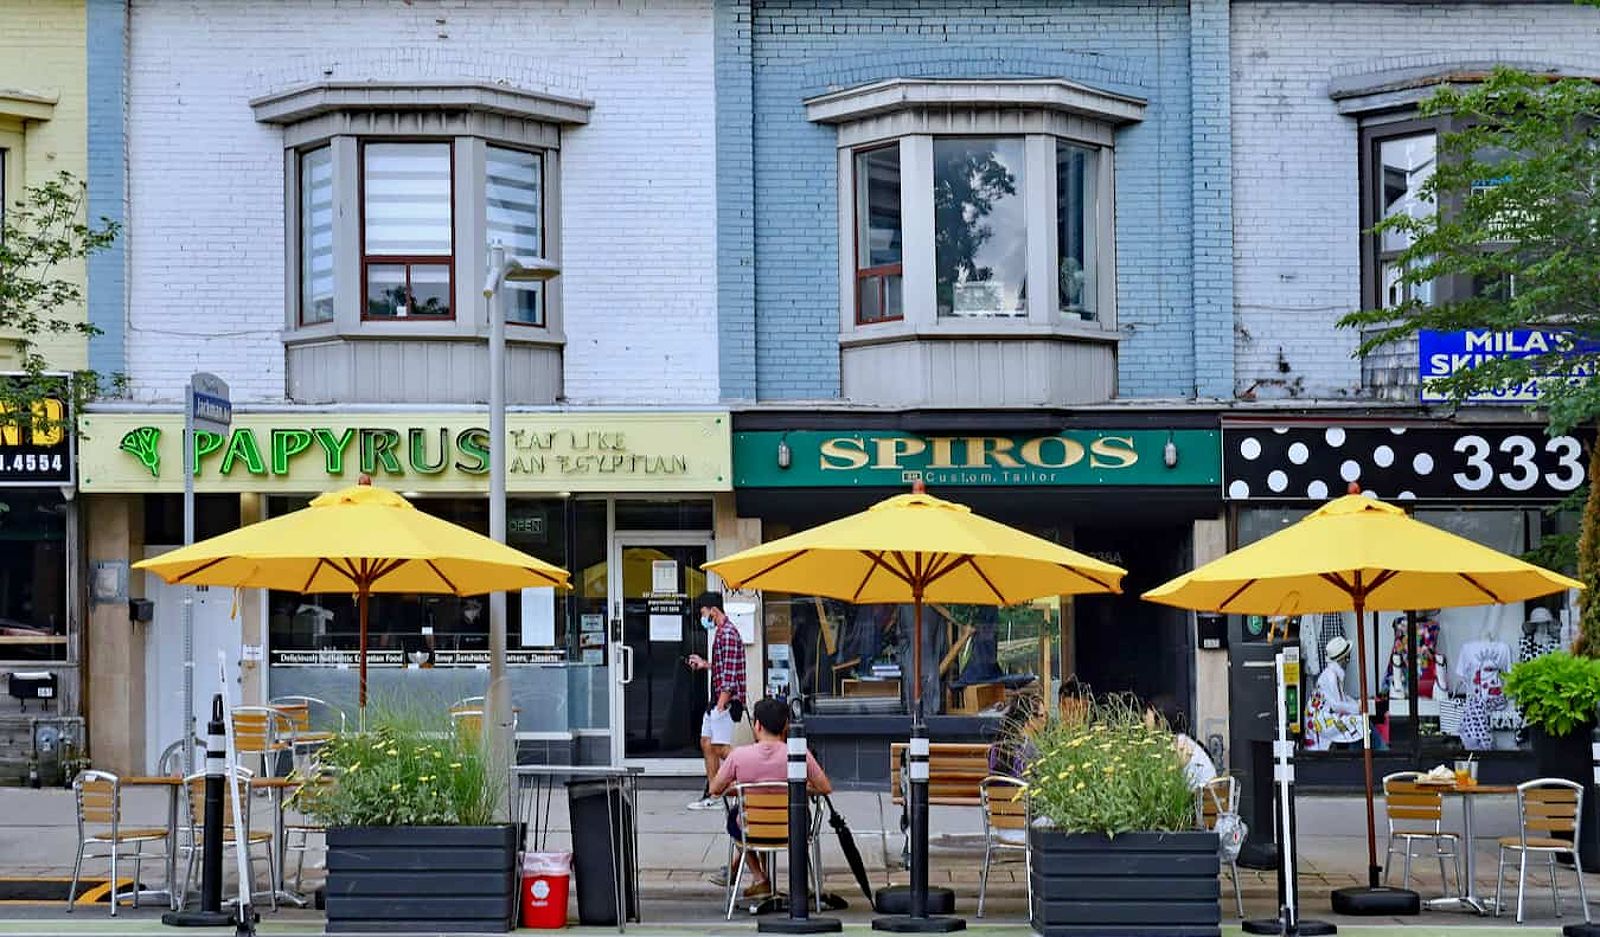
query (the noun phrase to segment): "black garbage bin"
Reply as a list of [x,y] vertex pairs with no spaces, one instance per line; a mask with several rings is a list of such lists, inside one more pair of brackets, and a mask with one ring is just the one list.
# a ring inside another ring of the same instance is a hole
[[599,780],[580,780],[567,783],[573,850],[573,871],[579,923],[584,926],[615,926],[618,922],[616,874],[620,871],[628,918],[637,920],[638,910],[634,870],[637,857],[633,855],[634,804],[623,792]]

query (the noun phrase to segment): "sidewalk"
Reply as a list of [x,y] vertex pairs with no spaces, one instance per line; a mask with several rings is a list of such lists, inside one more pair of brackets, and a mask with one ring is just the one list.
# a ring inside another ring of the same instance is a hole
[[[686,811],[692,790],[641,790],[637,817],[644,927],[629,928],[629,934],[649,934],[658,923],[696,924],[694,933],[751,932],[750,917],[738,911],[732,925],[722,924],[721,905],[726,891],[710,883],[709,873],[726,860],[727,844],[720,811]],[[993,867],[984,922],[973,920],[981,861],[981,817],[976,809],[934,808],[930,880],[956,890],[959,910],[972,924],[1021,926],[1025,919],[1025,894],[1020,853],[1012,852]],[[1299,799],[1302,915],[1329,920],[1327,893],[1335,888],[1364,883],[1366,863],[1362,803],[1359,797],[1307,797]],[[71,877],[76,832],[71,791],[0,788],[0,879]],[[836,792],[832,801],[849,822],[874,886],[907,881],[900,864],[899,810],[873,792]],[[88,933],[88,928],[111,924],[104,905],[80,907],[69,919],[60,903],[42,904],[0,904],[0,933]],[[1494,838],[1514,830],[1514,803],[1507,799],[1483,799],[1477,809],[1479,894],[1494,894]],[[832,829],[824,829],[825,889],[847,898],[852,908],[836,916],[853,923],[869,922],[871,914],[844,861]],[[1530,873],[1528,911],[1529,924],[1517,933],[1559,933],[1555,924],[1581,920],[1575,890],[1563,882],[1565,919],[1554,919],[1547,886]],[[1510,925],[1510,918],[1495,920],[1444,912],[1398,921],[1335,921],[1343,925],[1405,924],[1411,934],[1441,933],[1464,926]],[[1241,870],[1247,915],[1272,916],[1276,903],[1276,882],[1272,874]],[[126,793],[128,823],[164,823],[166,801],[158,791],[132,790]],[[320,914],[286,910],[275,916],[267,912],[264,933],[321,931]],[[571,837],[564,803],[557,802],[551,813],[550,849],[569,850]],[[1439,892],[1437,864],[1418,860],[1413,885],[1426,895]],[[157,911],[124,909],[117,918],[123,928],[158,919]],[[1233,916],[1231,888],[1223,878],[1225,921]],[[270,823],[266,800],[253,805],[263,829]],[[147,883],[159,880],[160,863],[147,863],[143,875]],[[103,862],[86,867],[86,874],[104,879],[108,871]],[[307,864],[306,887],[312,887],[322,874]],[[1600,875],[1588,880],[1600,901]],[[1459,832],[1459,814],[1450,817]]]

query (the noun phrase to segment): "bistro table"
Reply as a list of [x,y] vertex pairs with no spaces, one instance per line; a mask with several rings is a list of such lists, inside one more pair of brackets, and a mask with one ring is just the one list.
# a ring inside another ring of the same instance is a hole
[[[166,898],[171,909],[178,910],[178,893],[175,886],[177,865],[176,859],[179,825],[179,805],[184,786],[184,778],[174,775],[128,776],[119,780],[124,789],[132,787],[164,788],[168,793],[167,839],[165,861],[166,885],[165,889],[137,891],[137,897]],[[112,895],[112,901],[116,900],[118,896]]]
[[[616,903],[618,932],[624,932],[630,916],[627,895],[638,896],[638,853],[636,816],[629,818],[630,805],[637,806],[637,779],[644,769],[634,766],[519,765],[512,768],[511,811],[514,818],[527,824],[532,851],[544,851],[550,830],[550,817],[558,779],[597,780],[603,783],[608,825],[605,848],[621,840],[625,856],[612,855],[613,886]],[[531,788],[532,803],[523,803],[524,786]],[[625,816],[618,818],[612,805],[615,796]],[[619,819],[624,822],[623,829],[618,829]],[[519,918],[521,890],[518,888]]]
[[1462,894],[1458,897],[1449,897],[1430,900],[1426,903],[1430,909],[1469,911],[1483,916],[1495,912],[1495,899],[1476,894],[1475,828],[1474,803],[1481,796],[1510,796],[1518,793],[1515,785],[1472,784],[1467,786],[1448,784],[1421,784],[1424,790],[1433,791],[1445,796],[1460,796],[1463,809],[1463,839],[1462,844],[1464,872],[1464,882],[1460,883]]
[[306,907],[310,902],[307,897],[286,888],[284,852],[285,845],[284,800],[285,792],[299,787],[302,783],[298,778],[280,777],[254,777],[248,783],[251,790],[260,789],[270,792],[272,804],[273,849],[277,859],[271,885],[274,894],[278,900],[287,901],[298,907]]

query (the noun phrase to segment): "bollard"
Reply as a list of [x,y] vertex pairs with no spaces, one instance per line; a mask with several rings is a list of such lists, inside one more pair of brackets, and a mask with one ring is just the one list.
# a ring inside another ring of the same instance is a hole
[[948,933],[965,929],[966,921],[956,917],[928,916],[929,743],[920,699],[916,702],[908,748],[907,767],[909,794],[911,857],[909,899],[909,915],[874,918],[872,929],[893,933]]
[[[221,908],[224,821],[223,816],[225,775],[227,768],[227,753],[222,696],[218,694],[213,697],[211,720],[208,725],[208,740],[206,756],[203,821],[204,825],[201,865],[202,879],[200,908],[193,911],[182,909],[164,914],[162,920],[165,925],[183,927],[222,927],[234,922],[233,916],[223,912]],[[179,796],[187,796],[186,790]]]
[[800,934],[840,932],[842,927],[838,919],[809,916],[809,802],[807,787],[807,745],[804,732],[803,704],[797,695],[790,702],[791,709],[787,737],[788,829],[789,913],[787,918],[759,922],[758,931],[763,933]]

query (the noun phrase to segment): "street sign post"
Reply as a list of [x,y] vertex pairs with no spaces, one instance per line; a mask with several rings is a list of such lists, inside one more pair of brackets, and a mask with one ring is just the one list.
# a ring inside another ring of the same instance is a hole
[[[198,372],[193,375],[186,391],[185,422],[182,442],[184,487],[183,502],[184,546],[191,545],[195,539],[194,449],[196,431],[201,430],[226,435],[231,424],[232,410],[229,386],[222,379],[210,373]],[[182,732],[184,769],[186,775],[194,771],[194,622],[193,617],[194,591],[192,586],[185,586],[182,602],[183,644]]]

